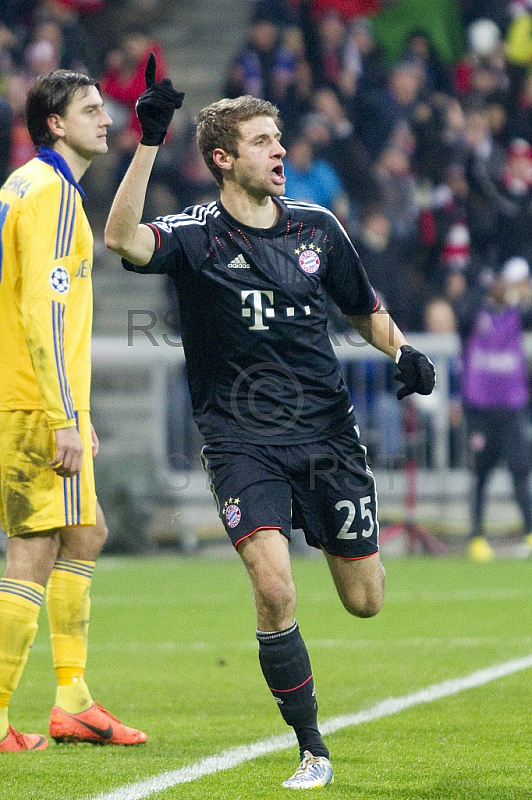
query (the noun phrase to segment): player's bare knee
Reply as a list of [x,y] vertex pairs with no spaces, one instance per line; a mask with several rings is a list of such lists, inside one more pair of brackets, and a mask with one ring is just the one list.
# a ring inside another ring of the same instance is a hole
[[341,600],[346,610],[352,615],[361,618],[370,618],[376,615],[380,611],[383,601],[383,593],[374,591],[366,592],[358,590],[352,593],[348,593],[341,595]]
[[103,547],[108,537],[109,531],[105,520],[98,520],[96,527],[96,535],[100,542],[102,547]]
[[108,537],[108,529],[104,519],[97,518],[96,525],[90,529],[90,535],[85,540],[83,546],[87,553],[86,557],[90,560],[95,561],[101,552]]
[[56,559],[59,547],[59,535],[57,531],[51,531],[33,535],[11,537],[8,541],[6,552],[6,565],[4,574],[5,578],[30,581],[45,586]]
[[262,620],[268,620],[268,625],[270,630],[278,629],[283,627],[283,621],[287,619],[291,620],[294,614],[296,602],[296,594],[294,584],[272,578],[267,581],[262,582],[260,586],[255,586],[255,596],[258,615]]
[[265,590],[260,593],[262,605],[268,610],[271,615],[278,616],[284,616],[286,612],[295,606],[295,593],[292,588],[282,584],[275,585],[271,583]]
[[104,545],[108,535],[108,531],[103,514],[98,514],[95,525],[66,528],[61,532],[61,543],[59,551],[59,557],[66,559],[75,559],[90,561],[96,561]]
[[369,602],[361,603],[342,600],[343,604],[348,613],[359,618],[370,618],[376,615],[380,610],[382,603],[380,602]]
[[96,522],[95,526],[91,530],[91,548],[93,552],[93,559],[94,561],[103,548],[108,537],[108,533],[109,533],[105,518],[100,506],[97,504]]

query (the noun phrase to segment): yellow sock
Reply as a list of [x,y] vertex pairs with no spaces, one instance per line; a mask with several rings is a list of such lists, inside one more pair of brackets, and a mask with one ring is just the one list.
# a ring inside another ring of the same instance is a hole
[[69,713],[80,713],[88,709],[93,703],[84,675],[87,657],[88,633],[90,606],[89,592],[94,568],[94,562],[77,560],[57,559],[48,582],[46,594],[47,609],[50,626],[54,666],[56,670],[58,682],[55,704]]
[[0,582],[0,740],[6,737],[8,730],[8,707],[11,696],[17,687],[28,658],[29,651],[38,629],[38,618],[44,594],[44,587],[32,582],[3,578]]
[[8,732],[9,725],[8,718],[8,708],[0,707],[0,741],[5,738]]

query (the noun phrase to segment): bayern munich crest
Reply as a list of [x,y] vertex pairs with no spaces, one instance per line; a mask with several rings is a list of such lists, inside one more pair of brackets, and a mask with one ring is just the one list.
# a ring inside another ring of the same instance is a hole
[[231,497],[224,505],[224,509],[225,519],[228,527],[232,529],[236,527],[239,523],[241,519],[241,511],[238,505],[240,499],[236,498],[234,501]]
[[320,266],[320,259],[318,253],[321,252],[321,248],[317,247],[312,243],[308,245],[302,245],[294,251],[299,257],[299,265],[304,272],[311,274],[317,272]]
[[65,268],[61,266],[58,266],[53,269],[50,275],[50,283],[53,289],[58,293],[63,294],[67,292],[69,288],[70,282],[69,274]]

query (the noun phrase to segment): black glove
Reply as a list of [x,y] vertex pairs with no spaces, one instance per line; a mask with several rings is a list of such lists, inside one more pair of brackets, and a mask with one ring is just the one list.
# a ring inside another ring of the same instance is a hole
[[399,369],[399,373],[395,375],[395,379],[406,384],[397,391],[397,398],[400,400],[415,392],[422,395],[430,395],[436,383],[436,377],[434,365],[430,359],[424,354],[409,345],[402,345],[398,352],[399,357],[397,361],[397,365]]
[[155,54],[151,52],[148,59],[145,72],[146,89],[138,99],[136,105],[136,111],[142,131],[141,144],[151,146],[157,146],[163,143],[175,110],[181,107],[184,97],[184,93],[175,90],[170,79],[166,78],[159,82],[155,82],[156,70],[156,59]]

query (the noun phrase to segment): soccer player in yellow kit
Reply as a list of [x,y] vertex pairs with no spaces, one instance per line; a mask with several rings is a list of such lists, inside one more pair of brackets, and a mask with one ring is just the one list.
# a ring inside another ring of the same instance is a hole
[[96,155],[107,152],[106,130],[111,123],[95,81],[82,74],[61,69],[37,78],[29,91],[26,108],[28,129],[36,149],[36,157],[10,175],[0,190],[0,493],[0,519],[8,536],[5,573],[0,581],[0,753],[46,749],[49,741],[41,734],[23,734],[8,725],[8,703],[20,680],[37,629],[40,609],[45,594],[57,680],[56,700],[50,716],[50,734],[56,741],[135,745],[147,741],[144,732],[126,726],[93,700],[84,678],[86,660],[92,572],[108,531],[96,497],[92,461],[99,444],[89,416],[91,368],[92,289],[91,282],[93,236],[82,205],[83,191],[78,183]]

